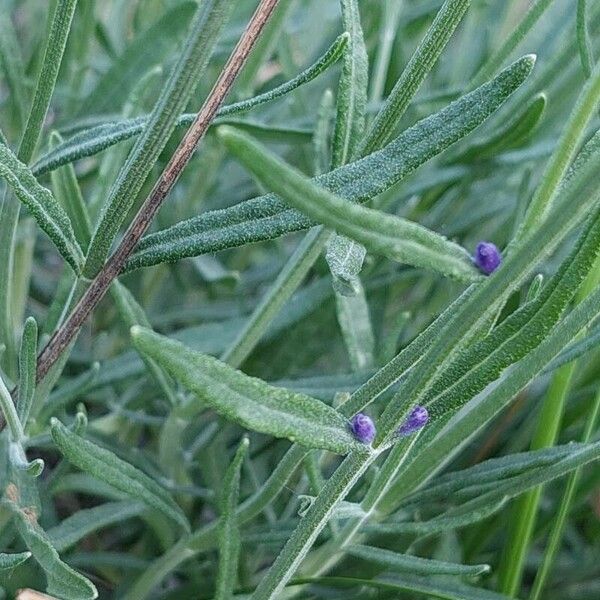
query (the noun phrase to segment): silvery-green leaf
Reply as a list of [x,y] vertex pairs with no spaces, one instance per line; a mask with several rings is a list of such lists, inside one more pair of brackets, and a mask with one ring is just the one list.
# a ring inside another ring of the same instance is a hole
[[40,185],[32,174],[31,170],[14,155],[6,145],[0,143],[0,177],[4,179],[12,189],[17,197],[28,209],[40,227],[50,238],[58,250],[77,274],[80,270],[83,262],[83,254],[77,241],[70,221],[66,213],[49,190]]
[[67,460],[84,471],[105,482],[135,499],[144,502],[147,506],[161,512],[178,524],[185,530],[189,530],[189,524],[183,512],[165,489],[144,473],[118,457],[111,451],[104,449],[72,432],[54,417],[51,421],[51,434],[54,442]]
[[134,327],[131,332],[134,344],[142,352],[154,360],[174,378],[191,391],[203,402],[224,416],[252,430],[278,437],[286,438],[308,447],[325,449],[341,454],[356,450],[365,451],[367,447],[355,440],[344,417],[334,409],[314,398],[272,386],[259,379],[251,377],[210,356],[193,351],[180,343],[140,327]]

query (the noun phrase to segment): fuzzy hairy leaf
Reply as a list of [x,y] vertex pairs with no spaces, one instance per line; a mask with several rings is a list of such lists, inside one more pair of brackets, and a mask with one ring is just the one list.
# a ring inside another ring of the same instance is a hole
[[414,592],[425,595],[430,598],[437,598],[445,600],[510,600],[507,596],[483,589],[479,587],[470,586],[457,582],[452,582],[445,580],[438,580],[434,578],[405,575],[396,575],[370,579],[363,579],[351,577],[320,577],[294,580],[293,584],[313,583],[318,585],[338,588],[356,590],[363,586],[380,590],[398,595],[404,592]]
[[287,202],[316,221],[363,244],[367,249],[397,261],[430,270],[465,281],[475,281],[481,277],[473,264],[470,256],[464,249],[418,224],[359,205],[350,203],[320,187],[281,160],[264,147],[247,136],[227,127],[219,128],[219,134],[229,150],[267,187],[271,189]]
[[344,455],[352,450],[366,451],[366,447],[354,439],[350,431],[347,420],[338,412],[320,401],[307,396],[271,386],[261,380],[250,377],[207,355],[195,352],[180,343],[140,327],[133,327],[132,338],[136,347],[159,364],[184,386],[195,393],[200,400],[224,416],[250,429],[278,437],[286,438],[308,447],[325,449]]
[[26,320],[23,332],[19,357],[19,392],[17,404],[17,412],[23,428],[26,427],[35,392],[36,384],[37,348],[37,340],[38,330],[36,321],[32,316]]
[[439,575],[452,575],[475,576],[481,575],[490,571],[490,566],[485,564],[477,565],[464,565],[422,558],[407,554],[403,554],[371,546],[357,545],[352,545],[344,549],[348,554],[385,567],[390,570],[415,574],[420,574],[432,576]]
[[347,163],[355,153],[363,134],[367,101],[368,71],[368,59],[360,19],[358,0],[341,0],[343,26],[350,35],[349,47],[344,57],[342,72],[338,89],[337,108],[337,115],[333,135],[332,166],[337,167]]
[[566,258],[557,274],[544,288],[537,299],[514,313],[482,341],[475,344],[454,359],[453,364],[438,378],[428,394],[426,402],[432,404],[432,414],[439,415],[458,407],[481,390],[501,373],[503,369],[520,359],[544,339],[547,333],[558,320],[564,310],[591,269],[600,250],[600,211],[590,217],[591,218],[573,252]]
[[394,130],[416,92],[439,57],[468,8],[471,0],[446,0],[424,38],[419,44],[402,74],[395,84],[384,105],[371,125],[367,136],[361,149],[363,154],[369,153],[383,145],[393,134]]
[[[533,68],[535,58],[526,56],[507,68],[494,79],[456,101],[438,113],[420,121],[400,135],[384,149],[317,178],[315,183],[348,201],[364,202],[388,189],[424,163],[469,133],[489,117],[525,80]],[[126,271],[258,241],[275,238],[287,233],[307,228],[315,223],[297,211],[291,209],[275,195],[268,195],[244,202],[231,208],[209,212],[142,239],[137,250],[126,265]]]
[[[142,116],[115,121],[104,121],[92,127],[81,130],[39,158],[32,168],[36,176],[54,170],[63,165],[98,153],[120,142],[141,134],[148,125],[150,116]],[[345,51],[348,41],[348,34],[341,34],[323,55],[314,63],[295,77],[271,90],[248,99],[224,106],[218,112],[215,124],[227,117],[248,111],[254,108],[282,97],[299,87],[313,80],[338,61]],[[176,121],[176,127],[190,126],[197,115],[193,114],[181,114]]]
[[98,223],[91,240],[84,271],[87,277],[93,277],[101,268],[108,255],[121,225],[125,220],[138,194],[175,128],[177,119],[186,106],[207,66],[220,33],[229,16],[234,0],[207,0],[198,7],[192,21],[186,42],[177,62],[156,103],[147,126],[137,140],[111,189],[109,196],[102,208]]
[[249,446],[249,439],[244,437],[238,448],[232,461],[224,474],[223,491],[221,502],[221,517],[219,527],[219,568],[217,576],[216,591],[215,596],[216,600],[229,600],[233,597],[237,576],[238,560],[241,542],[235,511],[238,503],[241,472],[241,468]]
[[51,418],[51,433],[53,441],[67,460],[82,470],[105,482],[135,499],[145,503],[149,507],[159,511],[175,522],[185,530],[189,530],[189,524],[184,514],[165,489],[144,473],[118,457],[111,451],[104,449],[72,432],[56,419]]
[[26,561],[31,556],[31,552],[23,552],[19,553],[0,553],[0,570],[11,570],[17,567]]
[[49,190],[41,186],[34,177],[30,169],[15,156],[6,145],[0,144],[0,175],[12,189],[19,200],[26,205],[42,230],[47,234],[63,257],[76,273],[80,272],[83,262],[83,254],[77,241],[70,221],[66,213]]
[[51,595],[66,600],[94,600],[98,595],[96,588],[90,581],[78,573],[61,560],[46,533],[38,524],[36,514],[30,509],[20,507],[12,500],[5,500],[5,504],[10,510],[14,518],[15,525],[22,539],[34,558],[45,572],[47,583],[46,591]]

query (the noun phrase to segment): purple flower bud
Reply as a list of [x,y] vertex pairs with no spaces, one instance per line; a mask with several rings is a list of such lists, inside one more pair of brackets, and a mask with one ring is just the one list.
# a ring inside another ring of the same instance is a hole
[[415,406],[402,426],[398,430],[398,434],[402,436],[410,435],[411,434],[425,426],[429,418],[428,410],[422,406]]
[[484,274],[489,275],[498,268],[502,261],[501,253],[494,243],[481,241],[477,246],[473,259],[475,264]]
[[376,433],[376,429],[372,419],[364,413],[357,413],[352,419],[350,424],[352,432],[358,441],[369,445],[373,440]]

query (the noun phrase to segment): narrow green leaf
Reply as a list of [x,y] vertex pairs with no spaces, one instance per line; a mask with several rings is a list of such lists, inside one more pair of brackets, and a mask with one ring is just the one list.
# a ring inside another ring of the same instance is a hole
[[509,36],[505,37],[501,47],[496,50],[486,61],[479,70],[473,81],[473,85],[478,85],[483,81],[490,77],[510,56],[544,13],[550,6],[554,0],[535,0],[535,1]]
[[348,202],[320,187],[291,167],[287,165],[267,149],[247,136],[227,127],[221,127],[218,133],[230,151],[235,156],[270,189],[311,218],[363,244],[367,249],[384,255],[389,258],[411,265],[424,268],[466,281],[475,281],[480,277],[468,253],[459,246],[415,223]]
[[32,316],[26,320],[23,332],[19,357],[19,384],[18,391],[17,412],[23,428],[26,427],[35,392],[36,382],[37,350],[37,340],[38,330],[36,321]]
[[298,579],[293,581],[291,585],[297,585],[311,583],[323,586],[346,588],[353,590],[360,589],[360,586],[370,587],[397,594],[404,592],[414,592],[425,595],[431,598],[439,598],[445,600],[510,600],[507,596],[484,589],[445,580],[437,580],[431,577],[423,577],[403,575],[403,576],[396,575],[374,579],[362,579],[350,577],[322,577]]
[[[534,57],[526,56],[509,67],[493,80],[453,103],[438,113],[420,121],[404,132],[382,150],[315,179],[320,186],[352,202],[364,202],[388,189],[428,160],[473,130],[496,110],[524,81],[532,70]],[[308,228],[315,223],[297,211],[291,209],[273,194],[244,202],[225,210],[209,212],[142,239],[136,251],[126,266],[128,270],[220,250],[262,240],[271,239],[290,232]]]
[[13,500],[5,500],[5,505],[7,505],[14,517],[16,527],[25,544],[46,575],[47,583],[46,589],[47,593],[65,600],[94,600],[98,595],[96,588],[90,581],[79,574],[60,559],[58,553],[51,543],[47,535],[37,522],[37,515],[29,509],[19,507]]
[[18,152],[18,159],[28,165],[33,157],[43,127],[62,61],[73,17],[78,0],[58,0],[55,5],[42,64],[31,108]]
[[[63,165],[85,157],[92,156],[120,142],[141,134],[149,124],[150,116],[143,116],[115,121],[103,122],[91,128],[82,130],[52,149],[38,160],[32,167],[33,172],[37,176],[53,170]],[[248,99],[224,106],[218,112],[214,124],[219,124],[219,119],[245,112],[265,103],[273,101],[291,92],[297,88],[313,80],[338,61],[343,54],[348,42],[348,34],[342,34],[316,62],[292,79],[271,90]],[[177,127],[186,127],[192,123],[196,116],[192,113],[179,115],[176,123]]]
[[[111,294],[116,304],[122,319],[128,329],[138,325],[148,328],[152,327],[143,309],[138,303],[128,289],[117,280],[111,287]],[[156,362],[142,353],[141,356],[148,370],[173,407],[178,403],[173,388],[172,382],[166,374]]]
[[594,264],[595,258],[600,251],[600,213],[596,209],[596,214],[592,215],[574,250],[563,263],[560,270],[545,287],[536,300],[520,308],[481,341],[474,344],[455,358],[447,370],[436,379],[426,397],[425,404],[432,404],[432,414],[439,415],[459,407],[499,376],[504,369],[526,355],[533,348],[542,341],[561,315]]
[[126,100],[133,86],[141,74],[146,72],[156,65],[165,62],[175,51],[192,18],[197,7],[195,2],[186,1],[178,4],[159,18],[146,30],[138,35],[100,78],[94,88],[79,106],[78,115],[94,115],[118,112]]
[[[77,0],[57,0],[50,8],[54,8],[49,25],[47,39],[41,68],[38,76],[32,103],[17,154],[18,160],[25,164],[29,164],[35,151],[49,107],[64,53]],[[13,308],[12,283],[14,276],[14,258],[16,240],[15,235],[19,218],[20,202],[11,194],[3,193],[0,211],[0,280],[0,337],[7,345],[7,361],[11,369],[16,353],[13,326]],[[75,258],[79,258],[75,249]],[[0,156],[0,163],[5,162]]]
[[[68,164],[52,172],[51,175],[52,186],[55,197],[61,201],[65,210],[71,221],[77,241],[83,250],[87,250],[91,235],[91,223],[87,208],[84,202],[75,171],[72,165]],[[58,132],[52,132],[50,139],[51,148],[54,149],[61,144],[63,140]]]
[[[599,315],[600,289],[578,305],[551,330],[545,339],[525,359],[518,362],[499,382],[490,392],[477,398],[469,404],[427,445],[426,452],[417,452],[413,456],[409,466],[389,489],[382,507],[383,512],[403,497],[434,470],[448,460],[488,422],[509,404],[516,394],[535,378],[538,373],[591,321]],[[559,462],[543,470],[537,469],[534,473],[542,473],[548,470],[558,468],[571,458],[567,457]],[[496,490],[500,497],[513,491],[500,484]],[[574,452],[575,460],[587,451],[583,449]],[[518,482],[515,492],[524,491]],[[561,476],[560,472],[553,476]],[[536,485],[535,480],[531,485]]]
[[[331,169],[336,168],[349,162],[356,154],[364,134],[368,88],[368,59],[357,0],[341,0],[343,26],[350,34],[350,45],[344,57],[343,69],[338,88],[335,125],[333,136]],[[363,245],[344,236],[335,234],[328,240],[326,258],[332,272],[338,319],[353,369],[358,370],[371,366],[374,360],[374,338],[365,294],[358,276],[366,251]]]
[[18,160],[8,147],[0,144],[0,177],[4,178],[20,201],[25,204],[41,228],[50,238],[58,250],[77,274],[80,270],[83,262],[83,254],[75,237],[71,223],[68,216],[49,190],[41,186],[25,164]]
[[229,16],[234,0],[207,0],[200,5],[192,22],[185,45],[173,70],[155,106],[147,126],[136,142],[128,158],[112,188],[108,199],[103,207],[98,224],[91,241],[84,272],[89,277],[94,277],[103,265],[121,225],[125,220],[139,192],[175,128],[177,119],[186,106],[207,66],[219,36]]
[[323,94],[319,107],[313,135],[314,161],[314,167],[315,175],[320,175],[330,170],[331,160],[331,140],[334,111],[334,98],[331,90],[327,89]]
[[350,359],[351,366],[354,371],[360,371],[370,368],[374,365],[375,341],[371,323],[369,308],[364,290],[361,282],[359,278],[355,283],[357,287],[355,294],[350,296],[336,293],[336,305],[338,320],[343,334]]
[[23,428],[20,421],[10,393],[5,383],[1,374],[0,375],[0,411],[3,413],[5,421],[8,427],[12,441],[20,443],[24,436]]
[[238,448],[234,457],[225,474],[223,482],[223,496],[220,503],[221,513],[219,528],[219,565],[217,577],[215,596],[215,600],[230,600],[233,596],[237,578],[238,559],[240,548],[240,534],[237,522],[236,513],[239,495],[241,468],[249,446],[248,438],[244,437]]
[[546,95],[538,94],[529,102],[511,119],[509,123],[499,128],[486,139],[474,143],[450,161],[454,163],[488,159],[492,158],[502,151],[518,147],[526,141],[538,124],[543,115],[546,105]]
[[82,470],[107,483],[135,499],[145,503],[149,507],[161,512],[181,526],[184,530],[189,531],[189,524],[184,514],[165,489],[144,473],[118,457],[113,453],[96,445],[72,432],[56,419],[51,418],[51,434],[54,442],[67,460]]
[[369,546],[359,545],[351,545],[344,549],[348,554],[385,567],[391,570],[431,576],[440,575],[448,575],[477,576],[490,572],[490,566],[486,564],[474,565],[464,565],[422,558],[415,556]]
[[371,125],[361,149],[361,155],[369,154],[384,145],[392,136],[401,118],[415,94],[439,57],[468,8],[471,0],[446,0],[424,38],[421,41],[387,99],[384,105]]
[[332,162],[333,167],[337,167],[347,163],[356,153],[356,149],[362,138],[364,132],[365,116],[367,100],[368,72],[368,59],[360,19],[360,14],[357,0],[341,0],[343,26],[350,35],[350,40],[348,49],[344,56],[342,73],[338,90],[336,123],[334,128]]
[[31,552],[23,552],[19,553],[0,553],[0,570],[10,570],[17,567],[26,561],[31,556]]
[[428,503],[454,495],[462,497],[465,493],[472,495],[473,486],[481,486],[489,483],[498,484],[503,480],[522,475],[524,473],[555,464],[572,453],[582,449],[581,444],[571,444],[509,455],[487,460],[472,467],[440,476],[422,490],[405,498],[406,502],[413,504]]
[[446,531],[452,531],[484,520],[497,513],[507,505],[508,497],[488,503],[484,506],[472,507],[452,509],[434,518],[423,521],[412,521],[402,522],[388,521],[381,523],[368,524],[364,529],[366,533],[391,535],[411,534],[421,536],[437,534]]
[[80,510],[64,520],[58,525],[47,531],[47,535],[54,548],[59,552],[63,552],[90,534],[102,528],[117,524],[127,519],[138,516],[146,510],[146,506],[141,502],[133,502],[129,501],[119,502],[109,502],[92,508]]
[[600,344],[600,327],[594,327],[589,335],[579,340],[575,340],[560,353],[544,370],[545,373],[550,372],[559,367],[575,360],[595,348]]
[[134,327],[131,332],[134,345],[164,368],[179,382],[197,395],[200,400],[224,416],[250,429],[271,435],[290,439],[308,447],[328,449],[339,454],[345,454],[352,450],[366,451],[367,447],[354,439],[349,429],[347,420],[338,412],[320,401],[304,395],[268,385],[261,380],[247,376],[212,357],[191,350],[180,343],[140,327]]
[[529,205],[523,221],[517,233],[517,241],[540,227],[541,223],[548,217],[561,186],[561,180],[567,175],[570,166],[584,137],[588,125],[595,114],[600,100],[600,65],[597,65],[581,91],[566,123],[552,155],[547,163],[540,183]]
[[591,74],[593,66],[593,50],[589,34],[587,22],[587,0],[578,0],[577,9],[577,42],[579,51],[580,59],[585,76],[589,78]]
[[27,97],[25,83],[25,70],[15,30],[9,13],[4,11],[0,16],[0,62],[4,70],[7,85],[10,92],[10,98],[16,115],[18,119],[19,130],[25,122],[27,115],[26,109],[27,105]]

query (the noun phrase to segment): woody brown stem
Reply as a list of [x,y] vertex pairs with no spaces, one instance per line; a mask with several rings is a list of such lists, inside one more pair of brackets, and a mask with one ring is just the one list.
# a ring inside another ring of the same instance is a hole
[[277,5],[278,0],[261,0],[260,3],[202,107],[164,170],[133,220],[117,248],[91,283],[65,322],[54,334],[38,357],[37,380],[43,379],[53,365],[73,340],[88,316],[104,296],[112,283],[119,274],[140,239],[147,229],[201,140],[240,72],[248,56]]

